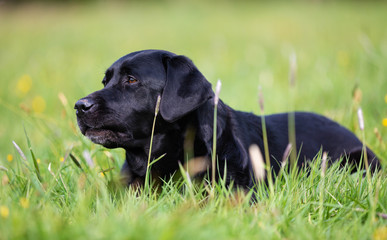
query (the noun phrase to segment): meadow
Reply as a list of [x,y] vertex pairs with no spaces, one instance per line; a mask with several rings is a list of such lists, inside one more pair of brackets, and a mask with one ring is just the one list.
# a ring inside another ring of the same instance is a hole
[[[182,1],[124,3],[52,4],[0,5],[0,239],[352,239],[387,239],[387,150],[387,4],[382,2],[296,2],[292,4],[218,1],[189,3]],[[282,174],[274,184],[274,192],[270,192],[263,186],[256,186],[258,201],[254,204],[244,194],[228,189],[220,182],[214,187],[215,197],[208,198],[208,186],[199,183],[192,185],[189,180],[169,181],[157,191],[134,192],[118,185],[119,171],[124,159],[124,152],[120,149],[109,150],[93,144],[79,133],[73,106],[78,99],[102,87],[101,83],[105,70],[118,58],[130,52],[143,49],[164,49],[190,57],[211,83],[222,80],[221,99],[234,108],[259,114],[258,85],[262,89],[266,114],[296,110],[317,112],[336,120],[359,136],[381,159],[384,169],[376,175],[364,179],[361,173],[350,174],[350,169],[341,169],[336,165],[328,169],[325,175],[320,167],[321,156],[317,156],[309,174],[292,172]],[[296,75],[294,87],[289,84],[290,56],[296,56]],[[359,107],[363,109],[365,126],[363,133],[360,129],[356,112]]]

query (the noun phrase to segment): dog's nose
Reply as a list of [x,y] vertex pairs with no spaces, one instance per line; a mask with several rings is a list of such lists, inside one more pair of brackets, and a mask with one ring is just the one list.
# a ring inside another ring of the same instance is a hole
[[95,104],[95,102],[90,98],[83,98],[79,100],[75,103],[74,109],[76,109],[76,114],[82,114],[86,112],[92,108]]

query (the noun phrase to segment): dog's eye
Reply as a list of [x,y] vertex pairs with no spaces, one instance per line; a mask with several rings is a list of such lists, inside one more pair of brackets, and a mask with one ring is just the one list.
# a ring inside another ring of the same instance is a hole
[[127,78],[126,83],[132,84],[137,82],[138,80],[132,76],[129,75]]

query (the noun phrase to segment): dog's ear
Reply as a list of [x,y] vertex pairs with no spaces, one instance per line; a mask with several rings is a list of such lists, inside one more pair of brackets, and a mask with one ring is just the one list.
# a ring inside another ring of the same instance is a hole
[[162,60],[166,69],[166,82],[161,99],[160,108],[160,114],[167,122],[173,122],[199,107],[214,95],[211,85],[196,67],[190,59],[184,56],[175,56],[171,57],[166,57]]

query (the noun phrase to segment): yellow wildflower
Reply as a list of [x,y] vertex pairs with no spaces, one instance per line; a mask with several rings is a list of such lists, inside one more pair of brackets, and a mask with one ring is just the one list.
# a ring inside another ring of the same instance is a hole
[[43,97],[40,96],[36,96],[32,101],[32,108],[35,113],[41,113],[45,110],[46,106],[46,103]]
[[387,118],[384,118],[382,121],[383,126],[387,127]]
[[104,172],[100,172],[100,176],[103,177],[105,176]]
[[385,225],[384,227],[380,227],[376,229],[373,235],[373,239],[376,240],[383,240],[387,239],[387,228]]
[[24,197],[19,200],[21,201],[19,201],[21,206],[26,209],[27,208],[29,207],[29,200],[26,198]]
[[25,94],[29,92],[32,86],[32,80],[30,76],[28,75],[24,75],[18,80],[17,85],[17,89],[20,93]]
[[0,214],[2,218],[8,218],[9,214],[9,210],[8,207],[4,206],[0,206]]
[[41,162],[41,161],[38,157],[37,162],[39,165]]
[[385,101],[387,104],[387,93],[385,96]]
[[64,160],[64,157],[61,157],[60,160],[60,162],[64,162],[65,158]]
[[8,154],[7,156],[7,160],[8,162],[12,162],[13,160],[13,155],[12,154]]

